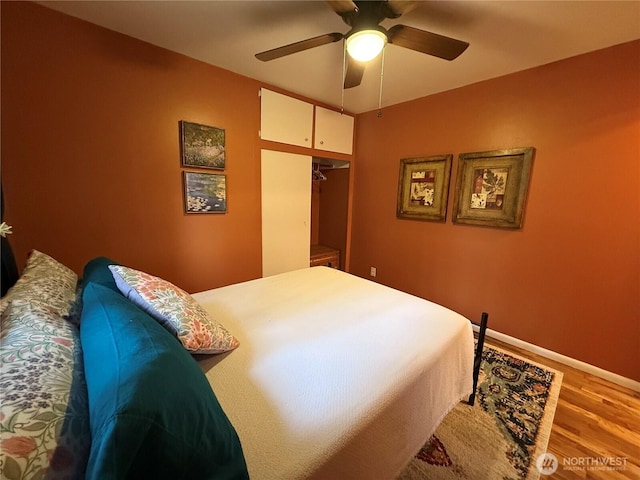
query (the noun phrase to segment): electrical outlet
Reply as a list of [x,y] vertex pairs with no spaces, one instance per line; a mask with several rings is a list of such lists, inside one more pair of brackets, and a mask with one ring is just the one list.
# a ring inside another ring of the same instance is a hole
[[375,277],[376,277],[377,273],[377,271],[376,267],[372,266],[371,268],[370,266],[370,276]]

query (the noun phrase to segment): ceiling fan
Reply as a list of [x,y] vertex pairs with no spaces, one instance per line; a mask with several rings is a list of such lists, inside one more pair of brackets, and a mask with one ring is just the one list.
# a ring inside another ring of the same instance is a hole
[[[378,24],[384,20],[397,18],[414,7],[417,2],[411,1],[388,0],[366,1],[336,0],[327,2],[331,7],[351,29],[345,34],[334,32],[307,39],[256,54],[256,58],[262,61],[269,61],[288,55],[345,39],[348,53],[344,83],[345,89],[360,85],[368,61],[376,57],[382,49],[388,43],[448,60],[456,59],[470,45],[466,42],[404,25],[398,24],[386,29]],[[367,34],[377,43],[377,51],[368,56],[360,57],[353,50]]]

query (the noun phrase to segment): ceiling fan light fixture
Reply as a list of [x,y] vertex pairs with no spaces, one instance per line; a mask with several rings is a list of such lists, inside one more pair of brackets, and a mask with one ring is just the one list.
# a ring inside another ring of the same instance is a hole
[[346,47],[347,51],[352,58],[360,62],[367,62],[377,57],[383,49],[387,42],[387,36],[383,31],[372,29],[368,29],[353,33],[346,38]]

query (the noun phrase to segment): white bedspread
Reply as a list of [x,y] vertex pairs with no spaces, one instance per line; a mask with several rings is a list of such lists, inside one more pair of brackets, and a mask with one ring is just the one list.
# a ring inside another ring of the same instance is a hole
[[239,435],[252,480],[326,479],[331,480],[382,480],[395,478],[430,436],[443,418],[457,402],[470,394],[472,389],[473,337],[470,321],[441,306],[367,280],[326,267],[314,267],[199,293],[193,296],[240,340],[240,345],[235,351],[217,356],[197,357],[211,384],[216,395]]

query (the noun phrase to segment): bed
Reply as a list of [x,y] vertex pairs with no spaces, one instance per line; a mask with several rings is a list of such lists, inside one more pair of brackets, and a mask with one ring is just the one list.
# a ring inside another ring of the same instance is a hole
[[328,267],[314,267],[196,294],[195,298],[238,337],[241,347],[224,357],[209,357],[199,362],[241,439],[252,479],[347,479],[393,479],[426,441],[447,412],[472,391],[473,338],[469,321],[449,310],[421,299]]
[[[210,354],[188,351],[189,340],[176,331],[169,332],[151,312],[142,308],[135,292],[114,283],[115,261],[102,257],[87,263],[73,305],[60,313],[67,323],[79,322],[79,333],[69,327],[75,353],[74,373],[83,370],[88,396],[77,395],[79,380],[74,381],[72,398],[88,398],[85,414],[77,405],[67,410],[90,438],[90,448],[75,447],[74,460],[65,472],[73,478],[125,478],[154,474],[154,478],[240,478],[285,480],[292,479],[394,479],[427,440],[447,413],[460,401],[471,395],[473,386],[474,344],[471,323],[455,312],[422,299],[334,269],[314,267],[197,293],[190,298],[210,317],[224,327],[224,340],[236,342],[225,352]],[[3,300],[3,342],[7,337],[7,312],[26,307],[11,291]],[[5,448],[0,465],[25,470],[28,457]],[[112,402],[121,403],[122,381],[134,399],[114,412]],[[160,430],[149,428],[151,411],[165,422]],[[39,461],[51,473],[51,451]],[[72,437],[52,439],[59,447]],[[191,450],[207,442],[195,458]],[[12,435],[4,431],[1,438],[4,445]],[[27,436],[25,430],[14,435]]]

